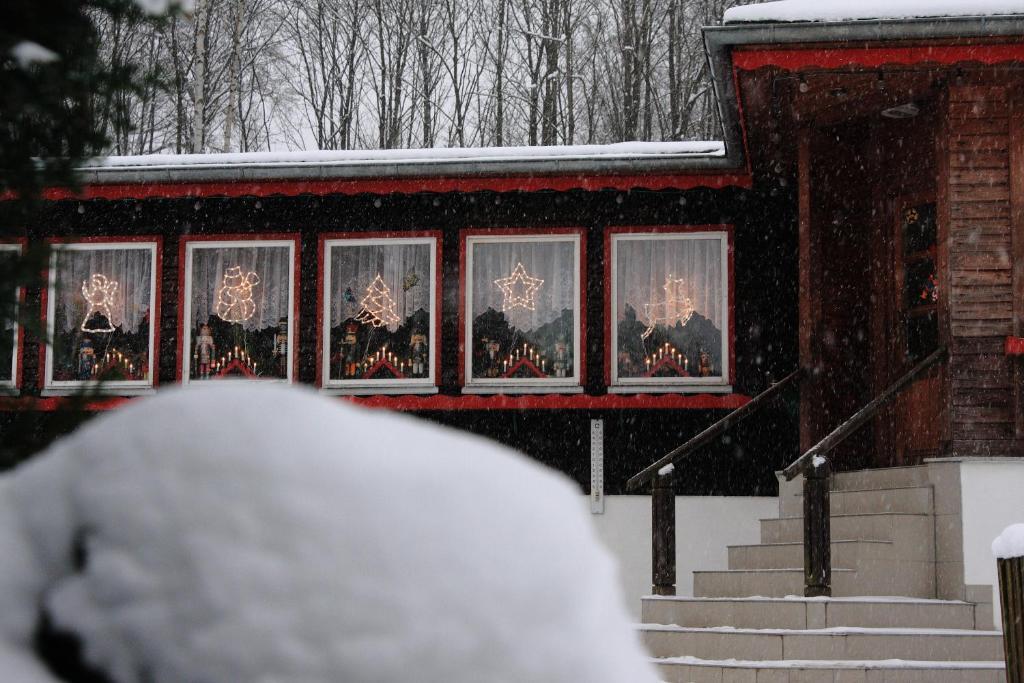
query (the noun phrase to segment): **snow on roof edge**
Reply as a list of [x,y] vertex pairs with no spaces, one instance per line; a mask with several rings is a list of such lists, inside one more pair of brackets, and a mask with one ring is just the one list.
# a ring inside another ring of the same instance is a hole
[[79,169],[97,172],[133,169],[203,168],[245,166],[268,168],[296,166],[357,166],[381,164],[404,165],[425,165],[449,162],[476,163],[499,162],[625,159],[662,159],[672,157],[725,157],[725,145],[719,141],[688,141],[684,142],[630,142],[600,145],[544,146],[408,149],[396,150],[365,150],[185,154],[165,154],[97,157],[82,164]]
[[778,0],[773,2],[738,6],[727,9],[723,16],[722,24],[811,22],[822,23],[857,21],[886,21],[951,18],[1024,17],[1024,7],[1019,0],[860,0],[854,3],[843,0]]

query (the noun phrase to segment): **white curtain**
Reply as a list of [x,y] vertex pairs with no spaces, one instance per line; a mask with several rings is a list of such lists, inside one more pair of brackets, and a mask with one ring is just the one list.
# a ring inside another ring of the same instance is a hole
[[[472,315],[474,319],[489,308],[502,313],[505,302],[505,294],[494,280],[511,277],[518,264],[522,264],[527,276],[544,280],[534,291],[533,310],[520,305],[504,311],[507,320],[512,326],[527,332],[559,318],[565,309],[573,309],[578,279],[574,268],[575,242],[565,241],[538,241],[534,242],[481,242],[473,244],[472,271]],[[526,287],[517,281],[512,292],[517,296],[526,295]]]
[[111,323],[116,327],[120,325],[125,333],[137,332],[142,321],[148,317],[151,295],[151,285],[153,252],[149,249],[131,248],[112,248],[81,250],[59,249],[55,252],[56,263],[55,332],[64,332],[81,327],[90,308],[82,293],[82,285],[96,273],[118,283],[110,308],[112,315]]
[[666,300],[665,284],[668,278],[684,281],[682,289],[691,301],[695,312],[709,319],[719,330],[723,330],[722,311],[723,292],[722,253],[722,240],[716,239],[686,238],[688,239],[622,239],[617,241],[617,260],[616,265],[617,303],[616,320],[624,320],[626,304],[636,311],[638,319],[646,323],[645,305],[657,304]]
[[289,316],[290,250],[285,246],[247,246],[243,247],[194,247],[192,252],[191,329],[195,330],[199,324],[205,323],[212,317],[216,317],[218,291],[224,286],[224,271],[236,266],[240,267],[243,278],[252,271],[258,276],[259,282],[252,288],[252,298],[255,305],[255,313],[241,324],[245,330],[255,330],[276,327],[280,318]]
[[334,327],[359,314],[368,289],[379,275],[387,289],[387,295],[394,303],[394,310],[400,321],[387,324],[388,329],[394,331],[419,308],[430,314],[430,264],[431,248],[429,244],[385,244],[376,245],[333,245],[330,250],[331,267],[330,326]]

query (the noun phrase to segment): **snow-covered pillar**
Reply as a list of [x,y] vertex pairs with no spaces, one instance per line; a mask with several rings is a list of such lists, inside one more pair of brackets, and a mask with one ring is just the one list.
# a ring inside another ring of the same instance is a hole
[[1007,683],[1024,683],[1024,524],[1013,524],[1005,529],[993,543],[992,550],[997,559],[999,581]]

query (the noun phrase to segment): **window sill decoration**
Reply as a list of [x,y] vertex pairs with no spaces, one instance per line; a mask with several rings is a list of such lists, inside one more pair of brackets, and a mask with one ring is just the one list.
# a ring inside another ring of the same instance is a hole
[[182,341],[180,375],[184,384],[217,380],[236,380],[291,381],[294,373],[298,237],[285,235],[263,236],[257,239],[221,235],[214,238],[196,237],[183,239],[181,260],[183,277],[181,312],[185,328],[180,336]]
[[438,245],[439,234],[434,233],[407,233],[401,237],[379,234],[325,236],[320,243],[323,277],[320,308],[322,349],[319,360],[322,392],[342,394],[395,394],[436,392],[437,364],[437,291],[439,282]]
[[44,395],[71,394],[84,387],[96,387],[105,393],[129,395],[149,391],[154,385],[156,325],[150,314],[158,309],[159,240],[155,238],[110,239],[98,238],[86,241],[55,243],[51,257],[45,312],[50,343],[45,352]]
[[559,230],[532,232],[468,234],[464,236],[463,324],[464,340],[463,368],[465,393],[569,393],[582,391],[581,380],[582,367],[581,258],[583,237],[580,230]]
[[731,311],[729,307],[730,277],[730,234],[727,229],[643,228],[620,228],[609,231],[606,269],[607,273],[610,355],[608,365],[609,391],[613,393],[676,392],[730,392]]

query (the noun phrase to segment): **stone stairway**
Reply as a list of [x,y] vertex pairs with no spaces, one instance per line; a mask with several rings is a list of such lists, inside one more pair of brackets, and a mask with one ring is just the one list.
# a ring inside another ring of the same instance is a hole
[[992,604],[937,599],[935,502],[927,466],[841,473],[834,477],[831,496],[833,576],[833,598],[802,598],[803,570],[802,482],[780,483],[780,517],[761,521],[761,544],[728,547],[729,570],[694,572],[694,597],[644,597],[641,633],[666,682],[765,683],[1004,683],[1001,634],[993,629]]

